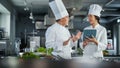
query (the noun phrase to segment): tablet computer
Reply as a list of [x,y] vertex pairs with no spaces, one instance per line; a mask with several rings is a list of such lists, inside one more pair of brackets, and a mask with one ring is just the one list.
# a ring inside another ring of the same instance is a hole
[[96,34],[97,30],[93,29],[86,29],[88,30],[84,30],[83,33],[83,40],[87,39],[85,38],[90,38],[95,37],[96,39]]

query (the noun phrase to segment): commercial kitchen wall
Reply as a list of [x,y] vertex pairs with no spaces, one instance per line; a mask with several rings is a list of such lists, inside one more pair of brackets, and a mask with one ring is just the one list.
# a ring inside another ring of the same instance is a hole
[[[33,32],[33,28],[34,29],[36,33],[37,30],[38,34],[34,36],[40,36],[41,40],[40,42],[42,43],[40,44],[44,46],[45,45],[44,42],[45,33],[46,29],[42,29],[36,30],[35,28],[35,24],[31,22],[33,21],[30,19],[29,20],[29,15],[24,15],[20,14],[17,19],[16,22],[16,26],[15,24],[16,28],[16,38],[25,38],[25,29],[27,33],[27,39],[29,36],[33,36],[32,35],[31,33]],[[41,18],[40,16],[39,19],[41,19]],[[43,16],[42,15],[42,17],[43,17]],[[43,20],[41,20],[41,21],[42,21]],[[42,41],[42,39],[43,39],[43,40]],[[29,40],[27,40],[27,41],[28,41]]]
[[[15,36],[15,27],[16,13],[17,13],[13,6],[9,1],[10,0],[0,0],[0,2],[6,9],[10,11],[10,40],[9,38],[10,42],[10,46],[9,44],[8,49],[9,47],[8,51],[10,55],[13,55],[15,51],[13,50],[15,50],[14,46]],[[5,18],[4,20],[6,20]]]
[[5,35],[6,33],[5,37],[8,38],[10,37],[10,14],[3,13],[1,14],[0,15],[0,26],[1,28],[5,28],[5,33],[6,31]]

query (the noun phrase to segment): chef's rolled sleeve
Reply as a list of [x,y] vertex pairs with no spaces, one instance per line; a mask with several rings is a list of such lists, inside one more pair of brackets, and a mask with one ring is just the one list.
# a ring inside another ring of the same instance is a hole
[[46,36],[45,34],[46,38],[46,43],[45,44],[46,48],[53,48],[54,50],[61,51],[63,47],[63,41],[56,41],[55,38],[55,34],[56,36],[55,30],[48,29],[46,32]]
[[106,49],[107,47],[107,34],[106,29],[103,29],[102,33],[101,34],[101,38],[99,42],[98,40],[98,51],[102,51]]

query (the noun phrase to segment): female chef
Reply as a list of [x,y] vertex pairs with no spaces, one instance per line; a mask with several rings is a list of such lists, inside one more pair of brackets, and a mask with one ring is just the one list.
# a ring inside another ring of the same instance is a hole
[[87,38],[83,41],[80,43],[80,46],[83,50],[83,57],[84,61],[88,62],[90,59],[90,63],[93,59],[98,60],[99,60],[103,58],[103,52],[102,51],[106,49],[107,45],[107,35],[106,28],[102,26],[101,26],[99,21],[100,19],[100,14],[101,16],[100,12],[102,11],[102,7],[97,4],[94,4],[90,5],[90,6],[88,14],[88,17],[90,25],[90,26],[87,27],[83,30],[92,29],[96,30],[96,37],[88,38]]

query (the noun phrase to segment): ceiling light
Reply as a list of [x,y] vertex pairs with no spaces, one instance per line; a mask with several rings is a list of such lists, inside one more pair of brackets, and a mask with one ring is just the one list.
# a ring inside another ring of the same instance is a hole
[[27,11],[30,9],[27,7],[25,7],[24,10]]
[[104,5],[106,6],[110,5],[114,0],[112,0],[107,3]]
[[71,9],[74,10],[76,10],[76,8]]
[[28,17],[31,19],[33,19],[33,16]]
[[32,19],[33,19],[33,15],[31,11],[29,18]]
[[25,0],[24,3],[25,7],[27,5],[27,1]]
[[32,23],[34,24],[35,22],[33,19]]
[[117,22],[120,23],[120,19],[117,19]]

